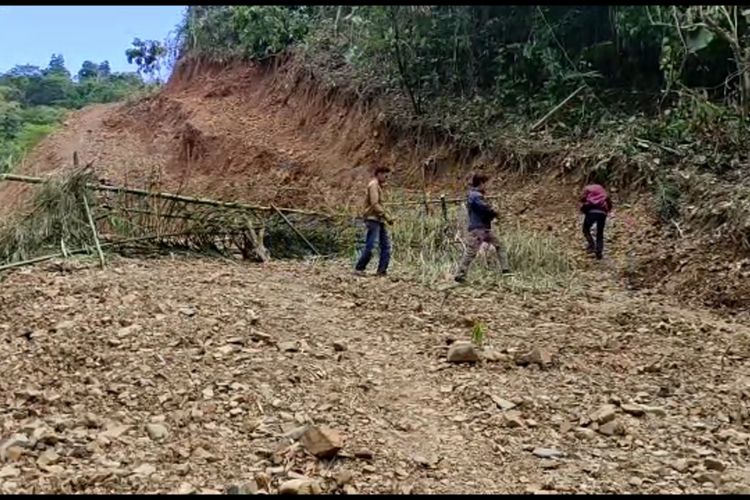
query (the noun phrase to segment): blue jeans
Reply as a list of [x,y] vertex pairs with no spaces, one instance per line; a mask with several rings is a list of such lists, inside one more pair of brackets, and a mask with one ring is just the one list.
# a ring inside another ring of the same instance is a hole
[[378,240],[380,252],[379,257],[379,262],[377,270],[377,274],[385,274],[389,265],[390,257],[390,249],[391,247],[389,235],[384,223],[370,220],[366,220],[365,223],[367,229],[365,242],[365,246],[355,267],[356,271],[364,271],[371,259],[376,240]]

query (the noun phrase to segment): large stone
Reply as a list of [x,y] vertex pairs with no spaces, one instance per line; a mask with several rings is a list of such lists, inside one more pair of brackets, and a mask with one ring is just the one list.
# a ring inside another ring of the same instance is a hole
[[9,465],[0,469],[0,479],[4,479],[16,477],[20,476],[20,470],[13,466]]
[[281,484],[279,488],[279,494],[297,494],[301,495],[306,494],[311,494],[315,495],[323,493],[320,486],[317,482],[310,479],[291,479]]
[[279,342],[277,345],[278,349],[282,352],[297,352],[299,351],[299,347],[297,343],[295,342]]
[[12,448],[28,448],[32,445],[29,440],[25,435],[21,434],[16,434],[0,442],[0,460],[4,461],[10,459],[9,454],[9,450]]
[[608,404],[601,407],[590,415],[591,420],[601,425],[611,421],[615,419],[615,413],[616,409],[614,405]]
[[507,411],[513,409],[518,405],[510,401],[494,395],[490,394],[490,397],[495,404],[503,411]]
[[633,404],[621,404],[621,409],[626,413],[638,417],[642,416],[646,413],[641,405]]
[[608,436],[620,435],[624,435],[626,432],[624,425],[620,422],[616,420],[612,420],[600,426],[598,430],[602,434]]
[[473,363],[479,361],[479,356],[475,346],[469,342],[460,342],[452,344],[447,355],[447,361],[454,363]]
[[704,458],[704,465],[706,468],[708,470],[721,472],[725,470],[727,466],[722,462],[716,459],[710,457]]
[[302,435],[301,442],[305,449],[313,455],[319,458],[331,458],[337,454],[343,446],[343,440],[340,434],[336,431],[325,426],[311,427]]
[[521,413],[517,411],[512,410],[504,413],[502,415],[504,426],[510,428],[519,428],[525,426],[521,417]]
[[663,408],[648,406],[641,406],[642,410],[647,414],[652,415],[659,417],[666,417],[667,413],[666,412]]
[[155,441],[158,441],[166,439],[168,435],[168,429],[164,425],[156,423],[151,423],[146,425],[146,430],[150,438]]
[[564,456],[564,453],[558,450],[551,448],[544,448],[538,447],[540,448],[535,448],[532,452],[534,455],[540,458],[545,458],[549,459],[554,458],[560,458]]
[[256,481],[252,480],[247,482],[236,485],[232,485],[227,488],[226,493],[232,495],[255,495],[258,491],[258,487]]

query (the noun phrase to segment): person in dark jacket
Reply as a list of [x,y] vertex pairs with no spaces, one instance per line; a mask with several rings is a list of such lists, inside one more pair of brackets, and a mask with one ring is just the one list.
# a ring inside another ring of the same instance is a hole
[[500,270],[504,274],[510,273],[506,250],[500,240],[492,233],[491,228],[492,221],[497,218],[498,212],[484,201],[484,187],[489,179],[485,174],[474,174],[471,181],[471,187],[467,199],[467,206],[469,222],[468,226],[469,236],[467,245],[454,280],[460,283],[464,282],[470,265],[476,256],[482,244],[487,243],[493,246]]
[[[605,188],[601,184],[593,183],[584,187],[579,200],[580,206],[580,210],[584,215],[584,217],[582,229],[587,242],[587,252],[595,254],[597,260],[601,260],[603,256],[604,232],[607,217],[612,209],[612,202]],[[596,224],[596,241],[591,234],[591,229]]]

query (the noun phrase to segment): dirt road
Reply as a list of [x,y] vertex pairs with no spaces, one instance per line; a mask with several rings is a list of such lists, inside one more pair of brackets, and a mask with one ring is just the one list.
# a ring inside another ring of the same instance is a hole
[[[0,493],[224,491],[227,486],[254,480],[274,493],[280,482],[300,474],[319,480],[325,491],[338,491],[334,477],[343,470],[353,473],[348,492],[510,493],[531,491],[588,492],[749,492],[747,399],[750,394],[748,327],[705,311],[681,309],[664,297],[626,292],[609,284],[527,296],[462,287],[446,293],[397,279],[354,278],[343,263],[277,263],[261,266],[192,259],[117,260],[105,270],[61,268],[58,264],[16,272],[3,281],[0,296],[0,379],[2,439],[18,435],[21,446],[0,445]],[[307,424],[326,425],[344,435],[343,457],[319,462],[282,435]],[[449,342],[468,339],[475,321],[488,326],[489,359],[474,365],[448,364],[445,359]],[[518,366],[513,359],[535,347],[554,354],[551,367]],[[559,458],[540,458],[540,447],[560,452]],[[589,271],[583,283],[598,283],[596,271]],[[363,448],[373,454],[371,459],[355,458]]]

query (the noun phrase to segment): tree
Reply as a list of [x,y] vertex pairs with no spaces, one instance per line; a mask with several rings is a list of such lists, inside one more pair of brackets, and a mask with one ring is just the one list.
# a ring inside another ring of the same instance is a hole
[[109,78],[111,74],[111,70],[109,62],[106,60],[99,64],[98,69],[97,67],[99,77],[103,79],[105,79]]
[[42,70],[37,66],[27,64],[25,65],[16,65],[5,74],[10,77],[19,78],[25,78],[40,77],[42,74]]
[[139,74],[145,74],[151,76],[158,74],[161,67],[161,62],[167,53],[166,49],[161,42],[153,40],[142,40],[135,38],[131,48],[127,49],[125,53],[129,64],[135,63],[138,68],[137,70]]
[[65,105],[73,90],[73,85],[67,74],[55,73],[51,73],[40,78],[32,79],[26,92],[26,102],[30,105]]
[[91,61],[87,60],[83,62],[83,63],[78,73],[78,77],[79,81],[83,81],[89,79],[97,78],[99,75],[99,66]]
[[64,57],[60,54],[53,54],[51,57],[50,62],[45,72],[47,74],[55,74],[64,75],[68,78],[70,78],[70,74],[65,65]]

